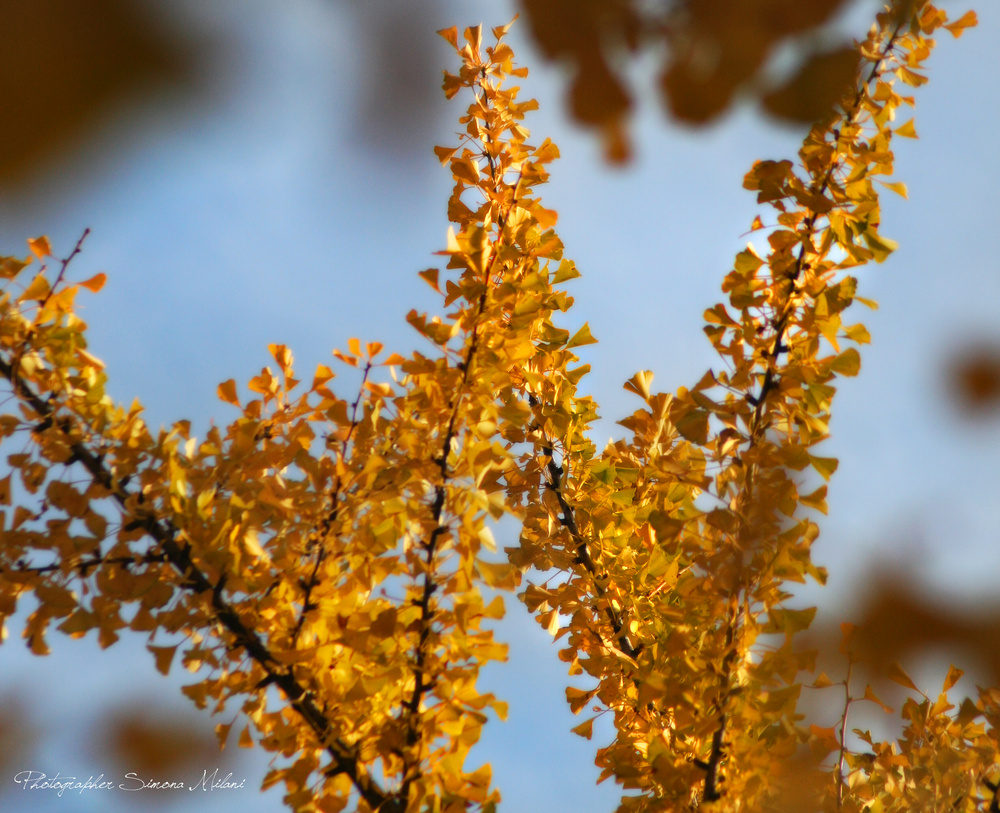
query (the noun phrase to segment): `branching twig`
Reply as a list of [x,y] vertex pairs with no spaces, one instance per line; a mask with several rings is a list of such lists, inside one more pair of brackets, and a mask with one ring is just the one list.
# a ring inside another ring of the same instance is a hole
[[[86,577],[89,569],[110,565],[120,565],[126,568],[133,565],[169,562],[166,553],[151,551],[144,554],[128,555],[113,557],[96,556],[81,560],[69,566],[69,570],[80,570],[80,577]],[[19,562],[16,566],[5,569],[9,573],[38,575],[64,570],[64,564],[54,563],[48,565],[36,566],[21,565]],[[4,569],[0,566],[0,575],[4,574]]]
[[[327,554],[326,540],[339,514],[339,502],[342,484],[339,474],[335,474],[336,481],[330,495],[331,508],[326,513],[316,534],[316,553],[310,577],[303,587],[304,594],[302,607],[292,635],[292,647],[294,648],[305,622],[308,612],[316,608],[311,599],[312,593],[318,583],[319,571]],[[370,358],[364,369],[358,395],[352,406],[349,429],[341,443],[341,458],[346,459],[348,448],[357,424],[357,414],[372,367]]]
[[850,683],[853,665],[853,661],[849,660],[846,678],[844,682],[845,698],[844,707],[840,722],[839,755],[836,770],[837,785],[836,796],[837,811],[841,810],[843,805],[844,778],[843,771],[847,751],[846,746],[846,729],[850,705],[853,701],[850,692]]
[[[160,518],[151,512],[137,513],[128,505],[139,497],[114,477],[101,458],[81,441],[73,438],[68,421],[54,421],[54,427],[63,434],[72,454],[63,465],[79,462],[90,474],[94,482],[108,491],[125,516],[132,516],[135,527],[140,528],[157,543],[157,547],[181,578],[179,586],[195,594],[207,596],[211,612],[220,625],[233,639],[226,644],[232,649],[242,648],[265,674],[262,684],[275,684],[285,693],[292,708],[313,732],[333,762],[327,773],[347,775],[360,794],[373,809],[379,809],[389,797],[376,780],[369,775],[362,764],[356,748],[338,737],[330,721],[319,707],[310,692],[286,667],[282,666],[256,631],[246,625],[237,611],[192,559],[189,545],[181,543],[171,522]],[[54,407],[24,384],[16,385],[17,375],[12,365],[0,359],[0,374],[14,386],[20,399],[42,419],[54,418]]]

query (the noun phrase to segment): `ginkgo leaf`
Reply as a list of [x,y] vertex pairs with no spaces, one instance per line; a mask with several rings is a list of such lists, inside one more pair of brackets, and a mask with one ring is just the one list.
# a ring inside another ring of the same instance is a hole
[[552,279],[552,284],[559,284],[581,276],[575,264],[569,260],[561,260],[557,270]]
[[21,301],[36,300],[41,301],[48,295],[51,289],[47,278],[42,274],[38,274],[21,294],[18,299]]
[[228,739],[233,723],[220,723],[215,726],[216,737],[218,738],[220,751],[223,750]]
[[458,51],[458,39],[457,41],[458,34],[456,25],[446,29],[442,29],[436,32],[453,46]]
[[13,257],[0,257],[0,279],[4,279],[8,280],[13,279],[26,267],[31,264],[31,257],[23,261]]
[[814,491],[806,495],[800,495],[799,500],[801,504],[815,509],[824,514],[828,514],[828,506],[826,501],[827,489],[827,485],[822,485]]
[[886,677],[891,680],[909,689],[920,692],[912,680],[897,663],[893,662],[888,665],[886,672]]
[[[408,357],[354,337],[334,356],[355,369],[346,394],[334,394],[332,369],[319,364],[308,391],[296,393],[289,347],[268,345],[276,362],[246,383],[254,398],[241,408],[234,378],[218,385],[219,398],[241,409],[234,422],[196,437],[188,420],[155,432],[143,422],[141,405],[115,405],[102,364],[88,352],[86,328],[73,309],[77,286],[61,282],[74,253],[21,288],[19,259],[0,258],[0,369],[9,398],[0,420],[0,439],[14,438],[0,490],[0,526],[0,617],[13,616],[29,592],[39,606],[23,620],[25,643],[43,656],[49,628],[78,638],[97,628],[100,647],[113,645],[124,628],[184,644],[149,647],[157,670],[168,674],[177,652],[196,680],[181,691],[202,710],[240,709],[240,743],[281,756],[262,784],[282,783],[294,809],[497,809],[491,771],[470,749],[506,704],[479,688],[482,668],[508,657],[494,633],[507,593],[526,583],[519,598],[560,644],[553,652],[588,688],[565,690],[572,711],[606,712],[610,739],[595,753],[602,780],[615,777],[638,806],[814,809],[813,783],[846,810],[895,805],[916,786],[898,771],[948,776],[960,759],[963,776],[991,776],[993,751],[981,745],[997,712],[988,692],[955,708],[946,698],[904,706],[904,724],[921,720],[921,735],[876,744],[868,732],[808,725],[799,698],[822,653],[797,637],[813,623],[815,608],[790,609],[794,584],[827,579],[811,556],[819,530],[808,509],[826,510],[826,490],[806,468],[830,479],[838,461],[812,454],[828,436],[838,377],[860,372],[860,353],[837,342],[867,343],[867,329],[847,323],[846,309],[862,299],[853,267],[888,256],[895,244],[879,235],[881,186],[906,195],[893,173],[892,136],[903,82],[917,83],[945,14],[929,3],[903,1],[881,16],[860,48],[809,44],[790,80],[766,102],[784,116],[823,108],[795,160],[758,161],[743,180],[762,207],[751,230],[773,227],[725,268],[721,300],[705,312],[705,332],[718,356],[694,386],[654,393],[651,371],[637,372],[624,386],[644,399],[603,448],[592,441],[600,406],[586,392],[575,348],[595,342],[587,323],[573,334],[555,324],[573,304],[570,283],[578,274],[538,193],[559,150],[548,138],[533,148],[523,116],[538,103],[517,98],[513,51],[499,27],[483,54],[482,27],[443,31],[459,62],[444,77],[445,96],[466,95],[460,136],[434,153],[453,171],[445,270],[423,270],[440,306],[406,316],[422,339]],[[808,31],[833,15],[844,0],[793,4],[750,25],[724,26],[744,0],[722,0],[689,44],[666,54],[662,86],[675,112],[705,121],[760,85],[754,78],[789,30]],[[559,0],[531,0],[529,13],[549,26],[545,41],[574,66],[571,103],[577,116],[599,127],[608,157],[627,155],[628,70],[606,43],[638,47],[645,30],[628,2],[606,14]],[[993,622],[950,619],[888,594],[888,612],[866,616],[867,636],[845,623],[841,648],[848,662],[841,727],[854,700],[883,704],[871,689],[851,697],[851,669],[862,659],[873,669],[927,641],[981,642],[995,639]],[[499,560],[492,528],[505,519],[521,524]],[[595,716],[572,729],[591,739]],[[144,736],[138,750],[153,755],[156,737]],[[945,695],[962,673],[953,667],[945,681]],[[215,728],[224,743],[234,721]],[[813,688],[834,685],[821,671]],[[32,256],[51,256],[47,240]]]
[[439,271],[435,268],[431,268],[419,273],[419,276],[425,280],[430,285],[432,289],[439,293],[438,280]]
[[901,66],[896,69],[896,73],[903,82],[915,88],[927,83],[928,79],[925,75],[916,72],[905,66]]
[[892,713],[893,710],[881,701],[874,693],[871,686],[867,684],[863,698],[863,699],[874,703],[881,707],[886,713]]
[[837,469],[840,461],[836,458],[829,458],[809,455],[809,462],[821,475],[825,480],[829,480],[832,475]]
[[442,165],[447,164],[458,150],[460,147],[453,147],[451,148],[436,146],[434,150]]
[[834,685],[825,672],[821,672],[812,685],[813,688],[822,689]]
[[79,284],[94,293],[98,293],[102,289],[106,282],[107,278],[106,274],[102,272],[95,275],[87,280],[80,282]]
[[147,644],[147,648],[154,656],[157,671],[164,675],[169,675],[170,668],[178,647],[177,645],[169,647],[160,647]]
[[677,429],[684,438],[699,445],[705,445],[707,441],[709,428],[709,413],[702,409],[689,409],[682,414],[676,422]]
[[975,11],[970,10],[957,20],[944,26],[956,39],[960,37],[964,33],[965,29],[978,25],[978,19]]
[[823,751],[827,753],[838,750],[840,747],[839,739],[833,727],[824,728],[814,725],[810,725],[809,730],[812,738],[812,742],[816,743],[822,747]]
[[838,374],[846,376],[854,376],[859,373],[861,366],[860,353],[853,347],[846,350],[835,358],[831,364],[831,369]]
[[40,260],[44,260],[45,256],[52,256],[52,249],[48,237],[41,236],[36,238],[32,238],[27,241],[30,251]]
[[583,690],[572,687],[566,687],[565,694],[571,710],[574,714],[578,714],[583,707],[587,705],[596,694],[596,690]]
[[874,255],[876,262],[882,262],[894,251],[898,248],[898,243],[888,238],[882,236],[872,229],[868,229],[863,235],[864,240]]
[[870,343],[871,339],[870,334],[865,326],[861,324],[844,327],[845,334],[848,338],[860,344],[865,344]]
[[569,340],[566,345],[566,349],[592,344],[597,342],[590,332],[589,324],[585,323]]
[[653,377],[652,371],[639,371],[630,379],[624,384],[624,388],[639,395],[644,399],[650,398],[650,387]]
[[879,183],[883,186],[897,193],[905,199],[908,199],[908,192],[906,184],[902,182],[884,182],[880,181]]
[[948,673],[943,684],[942,692],[948,692],[961,678],[964,674],[964,671],[950,664]]

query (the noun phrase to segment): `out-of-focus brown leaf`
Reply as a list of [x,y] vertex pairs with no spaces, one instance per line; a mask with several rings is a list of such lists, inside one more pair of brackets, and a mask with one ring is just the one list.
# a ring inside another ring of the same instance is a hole
[[343,4],[355,17],[355,25],[361,48],[358,75],[362,84],[358,97],[357,139],[367,148],[401,157],[411,153],[422,155],[432,138],[435,104],[439,94],[441,72],[437,38],[426,22],[440,4],[437,0],[426,0],[420,6],[388,0],[365,0]]
[[828,768],[823,765],[823,760],[827,753],[810,752],[800,753],[782,763],[777,773],[773,778],[774,785],[782,790],[775,796],[773,806],[769,808],[774,813],[797,813],[801,811],[821,809],[823,797],[830,784]]
[[661,86],[667,106],[675,117],[694,124],[704,124],[719,116],[730,105],[737,86],[730,75],[715,72],[707,74],[697,70],[693,61],[689,59],[672,64],[661,79]]
[[616,3],[605,0],[522,0],[522,4],[531,32],[545,56],[554,59],[577,56],[581,61],[606,38],[611,41],[624,35],[631,43],[635,41],[637,21],[627,3]]
[[960,407],[968,413],[979,415],[1000,409],[1000,344],[981,343],[964,349],[954,353],[948,367],[948,391]]
[[852,46],[846,46],[832,51],[812,54],[801,66],[795,75],[785,84],[763,97],[762,104],[769,113],[778,118],[795,122],[810,123],[824,116],[853,88],[859,59],[858,50]]
[[847,0],[671,0],[657,5],[634,0],[520,0],[534,39],[546,56],[572,65],[571,108],[574,118],[607,134],[611,126],[623,139],[633,96],[624,66],[644,48],[665,53],[660,82],[665,104],[675,118],[694,124],[706,124],[724,114],[741,92],[756,95],[764,84],[757,79],[776,49],[794,40],[804,55],[802,70],[789,84],[770,94],[765,110],[784,119],[808,122],[825,114],[843,89],[846,58],[840,59],[840,51],[822,52],[808,39],[836,15]]
[[697,124],[707,123],[725,111],[733,100],[737,89],[757,74],[764,65],[776,39],[785,34],[784,29],[774,27],[780,16],[772,13],[755,0],[709,0],[709,2],[688,5],[686,16],[675,19],[669,42],[668,66],[661,83],[666,96],[665,101],[674,115],[684,121]]
[[569,89],[569,101],[572,114],[576,120],[598,130],[603,136],[606,157],[613,162],[620,162],[628,158],[629,150],[624,121],[633,101],[624,80],[609,64],[610,57],[624,51],[635,51],[639,44],[640,21],[637,13],[628,2],[615,2],[607,0],[521,0],[532,33],[538,45],[548,58],[569,62],[574,72]]
[[143,776],[174,776],[180,770],[218,764],[220,757],[218,740],[212,728],[205,721],[182,714],[173,714],[164,708],[134,706],[113,712],[103,725],[99,739],[106,753],[124,768],[138,773]]
[[632,103],[621,81],[612,73],[599,50],[595,49],[590,58],[584,62],[571,87],[571,106],[574,117],[579,121],[600,127],[604,133],[606,157],[613,162],[621,162],[628,157],[627,139],[624,135],[624,119]]
[[0,183],[24,177],[54,152],[68,145],[111,106],[129,98],[139,89],[154,87],[159,82],[182,79],[190,72],[190,53],[143,11],[142,4],[120,0],[89,0],[80,3],[61,0],[0,0],[0,106],[6,123],[0,138]]
[[[779,36],[788,36],[808,31],[828,22],[844,4],[844,0],[754,0],[745,4],[763,19],[768,27]],[[737,0],[738,3],[746,0]]]
[[28,699],[19,693],[9,692],[0,699],[0,776],[11,776],[17,768],[30,763],[39,733],[32,723],[26,710],[29,704]]
[[983,606],[975,612],[966,612],[933,603],[911,586],[900,583],[881,581],[879,589],[863,608],[860,622],[852,640],[860,659],[884,675],[894,664],[928,649],[946,647],[957,648],[974,659],[990,676],[994,682],[1000,681],[1000,606],[996,601]]

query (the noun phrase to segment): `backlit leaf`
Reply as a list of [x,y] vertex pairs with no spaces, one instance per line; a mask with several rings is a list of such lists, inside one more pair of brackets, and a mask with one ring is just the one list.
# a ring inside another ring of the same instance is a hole
[[870,685],[867,685],[864,694],[863,699],[874,703],[881,707],[884,712],[891,714],[893,710],[882,702],[874,693]]
[[920,692],[912,680],[897,663],[893,662],[888,665],[886,672],[886,677],[891,680],[909,689]]
[[41,236],[36,238],[32,238],[27,241],[30,251],[40,260],[44,260],[45,256],[52,256],[52,249],[49,241],[46,236]]
[[566,349],[592,344],[597,342],[590,332],[589,324],[585,323],[569,340],[566,344]]
[[106,282],[107,278],[106,274],[102,273],[98,273],[98,274],[86,280],[79,283],[82,286],[94,293],[98,293],[102,289]]

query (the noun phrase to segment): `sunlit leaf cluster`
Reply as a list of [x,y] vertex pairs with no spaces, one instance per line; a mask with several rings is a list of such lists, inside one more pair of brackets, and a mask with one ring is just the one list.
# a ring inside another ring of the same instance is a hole
[[[97,293],[105,276],[72,284],[68,271],[83,242],[60,261],[45,238],[29,241],[31,256],[0,261],[0,371],[10,392],[0,426],[9,474],[0,481],[0,616],[30,604],[23,635],[33,653],[45,656],[52,630],[111,646],[126,630],[146,636],[157,671],[190,670],[186,696],[219,717],[219,738],[262,747],[278,757],[262,786],[284,783],[286,803],[296,811],[491,811],[499,801],[488,764],[470,753],[489,717],[504,718],[505,703],[476,687],[481,667],[507,657],[492,628],[512,592],[554,637],[572,679],[566,699],[583,720],[572,731],[591,740],[598,716],[613,719],[613,737],[595,751],[602,777],[623,785],[621,811],[730,810],[997,810],[999,694],[993,688],[952,703],[948,695],[962,673],[953,668],[937,701],[923,697],[898,665],[877,665],[914,694],[902,706],[903,735],[889,743],[850,729],[849,708],[863,700],[885,707],[870,686],[858,696],[851,676],[864,657],[863,637],[845,625],[842,681],[830,680],[796,636],[810,626],[816,610],[793,606],[791,584],[826,578],[809,554],[837,460],[821,455],[838,378],[858,374],[868,331],[847,315],[857,296],[856,266],[885,259],[896,245],[881,233],[880,187],[906,195],[893,173],[892,136],[916,137],[905,87],[924,83],[923,65],[947,16],[928,2],[909,2],[885,10],[851,58],[851,80],[808,133],[796,161],[759,161],[743,181],[762,206],[749,244],[723,279],[725,301],[705,311],[705,331],[721,361],[690,388],[658,393],[647,370],[624,383],[642,404],[621,422],[625,437],[599,450],[590,437],[598,406],[581,388],[587,371],[575,350],[595,341],[587,325],[573,325],[565,284],[578,276],[537,193],[559,151],[549,140],[531,141],[523,117],[537,106],[507,81],[525,75],[504,39],[508,28],[441,31],[458,56],[459,69],[444,76],[444,94],[468,101],[457,143],[434,150],[454,179],[444,266],[420,273],[440,298],[441,314],[409,313],[423,349],[403,356],[353,338],[330,366],[300,380],[287,346],[270,345],[273,362],[243,386],[229,379],[217,394],[238,416],[199,439],[185,420],[153,432],[137,404],[119,406],[106,394],[104,365],[87,350],[86,327],[73,308],[81,287]],[[806,687],[831,694],[844,710],[838,727],[812,724],[798,704]],[[492,528],[505,515],[520,524],[518,543],[498,552]]]

